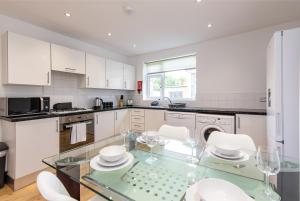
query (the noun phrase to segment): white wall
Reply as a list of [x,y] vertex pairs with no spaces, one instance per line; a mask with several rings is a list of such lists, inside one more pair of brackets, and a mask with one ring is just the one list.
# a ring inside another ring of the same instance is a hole
[[[300,26],[300,21],[285,24],[253,31],[232,36],[204,42],[162,51],[142,55],[130,58],[131,63],[135,64],[138,67],[137,76],[138,81],[143,79],[143,64],[146,62],[157,60],[193,53],[197,53],[197,93],[196,101],[187,102],[189,106],[202,107],[240,108],[265,108],[265,103],[260,100],[265,97],[266,81],[266,47],[274,31],[284,29]],[[142,101],[142,95],[135,94],[136,103],[145,104],[149,104],[149,101]]]
[[[74,106],[81,107],[92,107],[94,98],[98,96],[102,97],[106,100],[111,100],[116,101],[116,98],[121,94],[129,94],[126,91],[114,90],[86,89],[79,89],[79,75],[55,72],[52,71],[52,86],[48,87],[28,86],[20,86],[2,85],[2,77],[0,74],[0,96],[51,96],[51,105],[57,102],[70,101],[74,102]],[[128,58],[122,55],[113,52],[81,41],[55,32],[15,19],[6,16],[0,15],[0,35],[2,36],[7,30],[17,33],[54,43],[77,49],[123,62],[128,62]],[[0,48],[0,66],[2,70],[2,48]]]

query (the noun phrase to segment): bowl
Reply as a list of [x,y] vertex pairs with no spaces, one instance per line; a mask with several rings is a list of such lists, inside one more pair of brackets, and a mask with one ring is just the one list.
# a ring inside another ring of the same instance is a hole
[[126,148],[122,146],[118,145],[114,145],[103,148],[99,151],[100,157],[104,160],[110,162],[114,162],[119,160],[124,156],[126,152]]
[[239,154],[240,152],[240,148],[239,146],[224,144],[222,145],[216,145],[215,148],[217,152],[223,155],[231,156],[235,156]]
[[151,138],[154,138],[158,136],[158,132],[156,131],[146,131],[142,133],[142,138],[145,142],[147,138],[147,136]]

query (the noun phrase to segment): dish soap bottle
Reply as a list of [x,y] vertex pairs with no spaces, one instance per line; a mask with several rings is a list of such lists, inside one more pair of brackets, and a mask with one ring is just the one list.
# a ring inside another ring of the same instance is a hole
[[119,107],[123,107],[124,105],[123,95],[121,95],[119,101],[118,100],[118,105]]

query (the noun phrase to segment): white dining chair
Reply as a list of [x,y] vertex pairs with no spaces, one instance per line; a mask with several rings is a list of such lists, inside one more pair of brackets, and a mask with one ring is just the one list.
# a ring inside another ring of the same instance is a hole
[[226,144],[238,146],[242,149],[253,151],[256,151],[256,147],[254,142],[250,136],[243,134],[233,134],[216,131],[215,131],[211,133],[207,141],[207,145],[211,145],[213,146]]
[[[43,171],[38,175],[37,180],[37,186],[39,191],[43,197],[44,198],[49,201],[75,201],[77,200],[71,197],[62,183],[53,173],[47,171]],[[104,201],[104,199],[99,196],[95,196],[88,201]]]
[[161,126],[158,132],[159,135],[164,137],[171,138],[179,140],[186,140],[189,136],[189,129],[188,129],[185,127],[181,127],[166,125],[166,124]]

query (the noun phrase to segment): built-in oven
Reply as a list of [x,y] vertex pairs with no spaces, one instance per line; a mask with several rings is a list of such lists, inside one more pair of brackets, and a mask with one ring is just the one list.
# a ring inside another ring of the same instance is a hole
[[[60,153],[76,148],[82,146],[93,143],[94,141],[94,117],[93,113],[88,113],[84,114],[73,114],[59,117],[60,131],[60,139],[59,141]],[[80,133],[78,133],[80,129],[76,129],[80,124],[81,129]],[[84,126],[85,130],[85,132],[82,131],[82,126]],[[78,137],[79,134],[81,138],[76,140],[76,136]],[[82,139],[82,135],[86,135],[83,137]]]
[[13,117],[15,116],[36,115],[45,114],[49,112],[50,106],[50,98],[48,97],[1,97],[0,100],[0,115],[3,116]]

